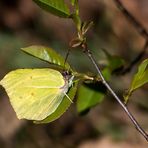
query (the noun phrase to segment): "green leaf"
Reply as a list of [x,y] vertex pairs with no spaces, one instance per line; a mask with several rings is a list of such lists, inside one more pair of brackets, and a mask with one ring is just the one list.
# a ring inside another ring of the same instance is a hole
[[148,83],[148,59],[147,59],[143,61],[140,65],[138,69],[138,71],[135,75],[132,81],[130,89],[129,89],[127,94],[124,96],[125,102],[127,102],[129,98],[129,97],[132,93],[133,91],[147,83]]
[[70,16],[70,12],[67,6],[64,1],[65,0],[33,0],[35,3],[43,9],[55,15],[60,17],[67,18]]
[[138,71],[134,77],[133,82],[132,80],[131,91],[132,91],[142,86],[146,83],[148,82],[148,59],[147,59],[143,61],[140,65],[138,69]]
[[[64,114],[64,112],[68,109],[71,104],[71,103],[67,97],[65,96],[63,100],[55,112],[53,113],[45,119],[41,121],[34,121],[34,123],[38,124],[47,123],[51,122],[57,119],[63,114]],[[73,100],[75,96],[77,89],[78,82],[75,82],[71,88],[70,89],[67,95],[69,96],[71,100]]]
[[106,90],[106,88],[102,85],[103,84],[98,82],[96,83],[84,84],[80,86],[79,91],[78,89],[77,104],[77,109],[79,113],[82,113],[96,105],[102,102],[104,98]]
[[120,57],[115,55],[111,55],[107,50],[103,49],[104,52],[107,58],[108,62],[108,66],[111,71],[112,72],[124,66],[125,62],[124,59],[123,59]]
[[121,68],[125,63],[125,61],[120,57],[116,56],[112,56],[110,60],[109,61],[109,66],[112,72],[116,70],[117,69]]
[[72,69],[68,63],[65,63],[65,67],[64,65],[65,59],[54,50],[51,48],[50,48],[43,46],[39,46],[33,45],[35,46],[30,46],[25,48],[21,48],[23,51],[33,56],[45,61],[51,63],[49,64],[53,64],[61,66],[68,70],[71,70],[72,72]]
[[105,67],[102,71],[103,77],[104,75],[105,80],[109,81],[111,77],[111,73],[109,68],[107,67]]

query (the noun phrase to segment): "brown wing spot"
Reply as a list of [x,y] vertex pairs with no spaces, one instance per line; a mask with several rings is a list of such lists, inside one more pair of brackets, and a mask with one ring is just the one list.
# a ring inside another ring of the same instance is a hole
[[32,91],[31,96],[34,96],[34,93]]
[[19,99],[22,99],[24,97],[20,96],[19,95]]
[[34,77],[30,76],[30,80],[31,79]]

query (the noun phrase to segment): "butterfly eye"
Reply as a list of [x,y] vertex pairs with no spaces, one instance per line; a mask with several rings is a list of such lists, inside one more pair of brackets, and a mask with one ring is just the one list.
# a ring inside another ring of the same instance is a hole
[[72,75],[70,71],[63,71],[62,73],[63,77],[68,78],[70,78],[68,77]]

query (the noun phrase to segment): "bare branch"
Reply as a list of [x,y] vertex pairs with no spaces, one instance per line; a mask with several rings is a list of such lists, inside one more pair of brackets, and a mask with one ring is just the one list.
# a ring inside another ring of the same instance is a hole
[[142,24],[138,21],[137,20],[135,17],[130,14],[130,13],[124,6],[121,2],[120,0],[114,0],[114,2],[115,2],[117,6],[123,14],[131,23],[135,28],[139,34],[145,38],[146,42],[142,50],[135,58],[136,59],[133,59],[131,63],[121,71],[122,72],[118,74],[125,74],[131,71],[132,68],[141,60],[145,53],[147,49],[148,45],[148,33],[147,31]]
[[91,51],[87,48],[87,44],[82,44],[82,48],[84,52],[89,58],[95,67],[101,79],[103,84],[105,85],[108,90],[120,105],[128,116],[133,124],[134,124],[135,128],[139,131],[139,134],[140,132],[142,136],[148,141],[148,135],[144,130],[139,124],[138,122],[132,114],[127,107],[120,99],[114,91],[107,82],[104,78],[100,69],[95,59],[92,55]]
[[147,40],[148,40],[148,33],[141,23],[138,21],[137,20],[134,16],[131,15],[121,2],[120,0],[114,0],[114,2],[115,2],[117,6],[123,14],[132,24],[141,35]]
[[130,63],[129,64],[129,65],[122,70],[121,73],[118,74],[125,74],[131,71],[131,70],[142,58],[145,54],[147,49],[148,49],[148,40],[146,40],[145,44],[142,50],[135,58],[136,59],[132,59],[134,60]]

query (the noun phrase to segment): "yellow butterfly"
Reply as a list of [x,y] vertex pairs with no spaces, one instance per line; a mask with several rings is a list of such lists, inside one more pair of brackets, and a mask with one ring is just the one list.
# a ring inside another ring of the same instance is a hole
[[19,119],[24,119],[40,121],[43,120],[53,113],[58,107],[62,101],[65,95],[70,99],[66,94],[67,93],[69,88],[71,87],[74,76],[70,76],[69,78],[64,76],[58,71],[53,69],[46,68],[44,69],[20,69],[13,71],[9,73],[0,81],[0,85],[2,85],[5,89],[10,99],[10,101]]

